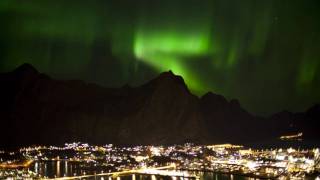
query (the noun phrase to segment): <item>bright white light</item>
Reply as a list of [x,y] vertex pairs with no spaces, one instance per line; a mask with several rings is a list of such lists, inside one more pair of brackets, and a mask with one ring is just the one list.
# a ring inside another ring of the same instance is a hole
[[247,164],[247,167],[251,170],[255,170],[255,169],[257,165],[255,162],[251,161],[250,160]]

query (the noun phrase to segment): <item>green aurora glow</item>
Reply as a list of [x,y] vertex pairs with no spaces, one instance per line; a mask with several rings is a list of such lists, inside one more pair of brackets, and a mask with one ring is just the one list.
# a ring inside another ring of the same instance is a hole
[[320,4],[318,0],[260,0],[201,0],[126,0],[121,2],[109,0],[71,0],[65,1],[55,0],[32,0],[27,2],[15,0],[0,0],[0,9],[1,31],[0,38],[0,71],[9,71],[25,62],[31,63],[41,71],[59,79],[80,79],[113,87],[118,87],[128,83],[135,86],[146,82],[164,71],[172,70],[176,74],[182,76],[192,92],[200,96],[209,91],[224,95],[228,98],[238,98],[244,107],[257,114],[268,114],[280,109],[300,111],[316,102],[320,102],[320,15],[319,10]]

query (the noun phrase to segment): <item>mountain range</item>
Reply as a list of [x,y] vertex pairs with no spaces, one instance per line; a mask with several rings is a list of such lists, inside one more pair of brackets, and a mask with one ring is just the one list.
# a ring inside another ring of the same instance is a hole
[[197,97],[190,92],[182,77],[174,74],[170,71],[161,73],[159,76],[139,87],[131,87],[127,85],[120,88],[108,88],[78,80],[57,80],[39,72],[31,64],[24,64],[12,71],[0,74],[0,121],[1,125],[0,138],[0,145],[6,147],[36,144],[61,144],[67,142],[79,141],[100,144],[111,143],[125,145],[148,144],[176,144],[190,142],[206,144],[221,143],[259,143],[279,139],[280,136],[294,134],[302,132],[304,140],[319,141],[320,133],[317,127],[317,123],[320,119],[320,105],[316,104],[305,112],[295,113],[284,111],[275,114],[269,117],[261,117],[255,116],[245,110],[236,99],[228,100],[223,96],[209,92],[201,97]]

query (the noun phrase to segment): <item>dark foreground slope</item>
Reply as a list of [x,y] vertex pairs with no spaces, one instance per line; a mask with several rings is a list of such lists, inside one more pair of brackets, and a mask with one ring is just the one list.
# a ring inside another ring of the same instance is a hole
[[0,74],[0,121],[1,125],[0,140],[1,146],[10,146],[34,144],[57,144],[74,141],[81,141],[102,144],[108,143],[125,144],[168,144],[189,142],[204,143],[218,143],[231,142],[238,143],[251,142],[278,137],[283,134],[304,131],[307,138],[318,139],[319,135],[315,125],[319,118],[319,106],[315,106],[305,113],[280,113],[266,119],[253,116],[242,108],[237,100],[228,101],[222,96],[209,93],[200,98],[191,94],[180,76],[176,76],[171,72],[165,72],[146,84],[139,87],[133,88],[126,86],[114,89],[101,87],[93,84],[88,84],[82,81],[61,81],[52,79],[44,74],[40,73],[29,64],[24,64],[12,72]]

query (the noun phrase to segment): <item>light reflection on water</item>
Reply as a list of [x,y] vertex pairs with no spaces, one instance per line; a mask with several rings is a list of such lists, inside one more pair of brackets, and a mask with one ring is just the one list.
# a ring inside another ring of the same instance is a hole
[[[202,172],[204,173],[200,173],[200,180],[251,180],[251,178],[237,175],[228,174],[224,174],[208,172]],[[257,180],[259,179],[254,179]]]
[[[65,161],[38,161],[33,164],[29,169],[33,171],[41,174],[42,177],[54,178],[58,177],[73,176],[79,175],[100,173],[102,172],[98,172],[94,169],[83,168],[84,163],[71,162]],[[252,180],[256,178],[252,178],[236,175],[226,174],[222,174],[209,172],[199,172],[200,180]],[[172,177],[168,177],[153,175],[138,175],[132,174],[134,175],[123,176],[116,179],[119,180],[145,180],[143,179],[150,180],[171,180],[175,179],[180,180],[180,178]],[[88,179],[107,179],[109,180],[113,178],[109,177],[99,177],[97,178],[85,178]]]

